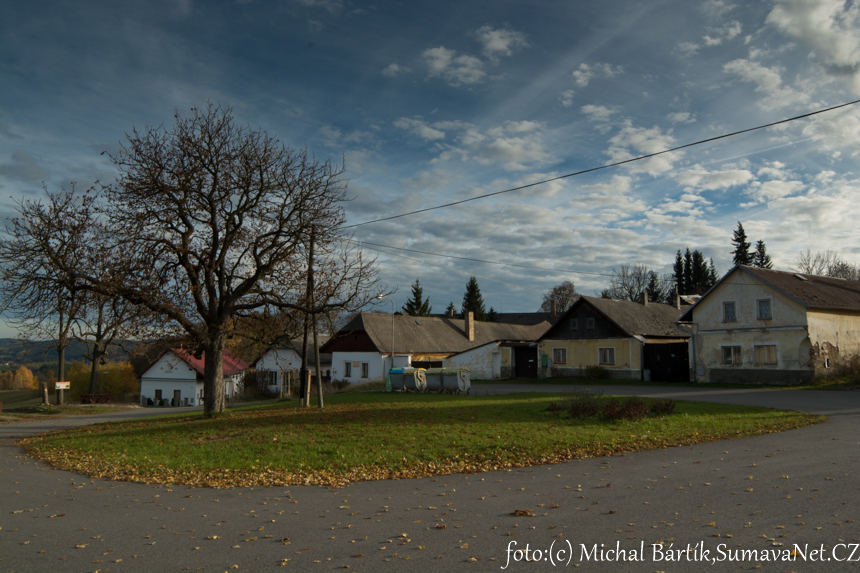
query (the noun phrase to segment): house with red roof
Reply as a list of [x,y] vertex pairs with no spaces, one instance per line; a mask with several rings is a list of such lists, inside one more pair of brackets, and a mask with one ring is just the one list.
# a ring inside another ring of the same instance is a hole
[[[185,405],[194,406],[201,405],[203,399],[204,353],[198,357],[187,350],[179,348],[171,348],[163,353],[141,376],[141,400],[150,399],[157,404],[161,400],[166,400],[172,405]],[[243,373],[249,366],[229,350],[225,348],[223,359],[223,372],[226,396],[232,396],[241,391]]]

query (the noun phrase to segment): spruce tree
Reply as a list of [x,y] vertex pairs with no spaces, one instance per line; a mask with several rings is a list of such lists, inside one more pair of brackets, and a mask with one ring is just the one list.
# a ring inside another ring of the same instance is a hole
[[694,294],[694,287],[692,254],[689,248],[687,248],[684,258],[684,294]]
[[420,282],[419,282],[418,278],[412,287],[412,298],[410,298],[402,308],[403,312],[408,315],[415,316],[428,316],[432,314],[432,308],[429,303],[429,297],[425,302],[423,299],[423,290],[420,286]]
[[754,254],[750,251],[751,243],[747,241],[747,236],[740,221],[738,221],[738,226],[733,235],[732,243],[735,247],[732,253],[733,255],[733,263],[736,265],[752,265],[754,258]]
[[715,285],[718,282],[719,278],[713,259],[711,257],[708,272],[708,278],[707,289],[709,289]]
[[487,313],[487,322],[498,322],[498,317],[497,313],[493,307],[490,307],[489,311]]
[[684,264],[681,252],[682,251],[678,250],[673,268],[673,275],[676,286],[676,290],[678,294],[687,294],[684,273]]
[[475,321],[486,321],[486,311],[478,283],[476,277],[472,276],[467,284],[461,307],[461,312],[464,318],[467,312],[473,312]]
[[446,316],[455,316],[456,314],[456,308],[453,302],[452,300],[446,308]]
[[697,248],[692,254],[692,281],[693,285],[691,290],[691,294],[703,294],[707,290],[708,274],[708,268],[703,255]]
[[767,253],[765,244],[763,240],[759,240],[756,244],[754,256],[752,263],[753,266],[766,269],[771,269],[773,265],[772,259]]

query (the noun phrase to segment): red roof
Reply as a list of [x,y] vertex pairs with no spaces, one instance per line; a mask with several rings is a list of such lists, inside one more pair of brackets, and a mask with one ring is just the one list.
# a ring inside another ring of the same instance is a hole
[[[232,376],[239,373],[248,368],[248,364],[234,354],[229,349],[225,349],[223,355],[223,376]],[[179,348],[172,348],[169,350],[186,363],[197,372],[202,375],[204,375],[205,353],[201,353],[199,359],[187,350]]]

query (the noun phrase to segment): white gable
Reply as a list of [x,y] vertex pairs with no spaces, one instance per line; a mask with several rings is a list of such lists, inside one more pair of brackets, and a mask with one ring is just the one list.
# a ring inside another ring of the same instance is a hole
[[169,350],[159,359],[145,372],[141,376],[141,380],[150,379],[188,380],[196,380],[198,374],[189,365]]

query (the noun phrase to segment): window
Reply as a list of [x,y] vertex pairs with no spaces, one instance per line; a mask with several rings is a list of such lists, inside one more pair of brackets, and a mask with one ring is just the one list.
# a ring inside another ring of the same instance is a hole
[[771,305],[771,300],[769,299],[757,300],[757,318],[765,320],[772,318]]
[[569,322],[569,329],[573,331],[579,330],[578,329],[578,320],[576,319],[571,319]]
[[361,363],[361,378],[368,378],[369,376],[369,363]]
[[566,364],[566,358],[567,348],[553,348],[553,364]]
[[162,398],[162,390],[158,389],[156,390],[155,391],[155,400],[161,400]]
[[587,329],[594,329],[595,327],[595,319],[593,318],[588,318],[587,317],[586,322]]
[[777,349],[776,345],[762,345],[755,347],[755,354],[756,364],[763,365],[777,365]]
[[735,302],[723,302],[723,322],[736,322]]
[[604,365],[615,365],[615,348],[599,348],[599,364]]
[[344,377],[348,378],[352,376],[352,366],[351,362],[347,361],[345,362],[344,363]]
[[725,365],[738,365],[742,364],[741,346],[722,346],[722,363]]

